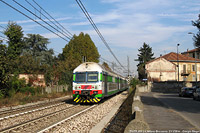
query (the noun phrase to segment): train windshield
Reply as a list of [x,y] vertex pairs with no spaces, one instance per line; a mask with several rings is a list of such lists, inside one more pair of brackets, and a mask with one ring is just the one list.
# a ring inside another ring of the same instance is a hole
[[98,73],[96,72],[88,72],[87,75],[87,82],[97,82],[98,80]]
[[76,77],[75,81],[78,82],[85,82],[86,80],[86,73],[76,73]]
[[82,72],[80,73],[76,73],[75,80],[75,82],[97,82],[98,80],[98,72]]

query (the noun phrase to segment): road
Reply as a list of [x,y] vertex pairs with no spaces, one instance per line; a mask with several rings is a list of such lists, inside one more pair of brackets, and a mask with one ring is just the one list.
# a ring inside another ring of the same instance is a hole
[[180,132],[187,131],[200,131],[200,101],[195,101],[191,99],[193,98],[178,97],[178,94],[173,94],[155,93],[152,92],[148,93],[142,93],[141,95],[141,99],[144,105],[144,116],[145,120],[149,125],[150,129],[152,130],[169,131],[167,132],[174,131]]

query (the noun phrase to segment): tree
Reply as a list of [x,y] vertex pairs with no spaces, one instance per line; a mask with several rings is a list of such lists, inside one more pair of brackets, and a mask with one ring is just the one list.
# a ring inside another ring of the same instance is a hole
[[67,44],[63,50],[62,58],[63,58],[68,66],[66,67],[70,70],[73,71],[78,65],[82,63],[84,57],[85,57],[87,62],[99,62],[99,58],[100,56],[96,47],[94,43],[91,39],[89,35],[81,32],[79,35],[79,36],[74,35],[72,40]]
[[138,59],[135,59],[135,61],[139,61],[139,64],[137,66],[138,75],[140,80],[145,79],[143,78],[147,78],[145,71],[145,64],[149,61],[155,58],[153,57],[154,53],[152,53],[152,49],[148,44],[144,43],[143,46],[143,48],[142,46],[139,50],[138,48],[139,53],[138,55]]
[[8,87],[9,73],[9,66],[8,62],[9,64],[8,60],[9,62],[7,55],[7,50],[8,50],[5,44],[4,46],[1,41],[0,43],[0,98],[4,95],[7,87]]
[[22,27],[13,22],[9,22],[7,27],[5,31],[4,32],[5,36],[6,35],[8,39],[8,55],[10,59],[15,59],[19,56],[21,55],[22,51],[22,50],[24,47],[23,38],[23,34]]
[[49,40],[48,38],[44,38],[44,37],[38,34],[27,34],[28,37],[25,37],[24,40],[25,44],[25,48],[23,50],[23,55],[25,55],[29,54],[37,61],[39,60],[41,64],[52,64],[53,57],[54,51],[53,53],[53,49],[48,49],[47,46],[49,44]]
[[111,71],[111,69],[107,63],[105,62],[103,62],[102,66],[104,66],[106,70],[107,69],[109,71]]
[[194,35],[193,41],[194,39],[194,44],[196,47],[200,47],[200,15],[199,13],[199,17],[198,15],[199,19],[195,21],[192,21],[192,25],[196,27],[197,27],[198,31],[196,35]]

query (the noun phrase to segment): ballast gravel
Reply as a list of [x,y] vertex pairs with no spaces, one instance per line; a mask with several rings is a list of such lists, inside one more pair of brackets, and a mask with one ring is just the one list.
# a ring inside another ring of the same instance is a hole
[[71,132],[76,133],[84,132],[85,133],[89,133],[90,129],[102,120],[103,117],[107,115],[118,102],[125,99],[127,96],[128,95],[120,94],[108,100],[103,103],[100,104],[94,108],[93,108],[85,113],[82,114],[76,117],[69,120],[70,121],[63,122],[63,123],[58,125],[47,131],[45,132],[51,132],[55,133],[62,132],[67,133]]

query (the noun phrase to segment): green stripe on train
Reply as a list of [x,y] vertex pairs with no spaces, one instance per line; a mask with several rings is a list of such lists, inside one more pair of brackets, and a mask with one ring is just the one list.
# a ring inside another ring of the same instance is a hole
[[74,82],[76,78],[76,74],[73,74],[73,80]]
[[101,72],[100,75],[100,80],[101,82],[103,78],[101,77],[103,76]]
[[98,94],[93,97],[102,97],[104,95],[102,94]]

